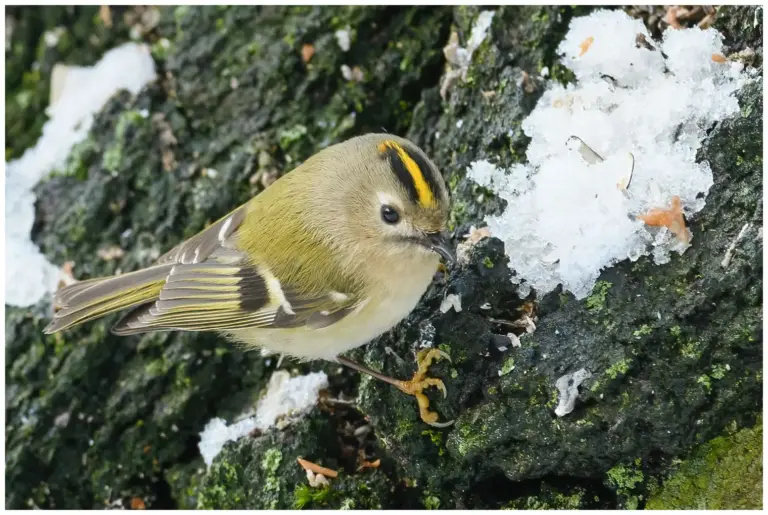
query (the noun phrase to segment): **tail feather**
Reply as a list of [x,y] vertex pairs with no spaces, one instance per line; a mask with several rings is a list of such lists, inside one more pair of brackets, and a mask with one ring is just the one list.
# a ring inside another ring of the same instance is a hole
[[149,268],[118,276],[94,279],[73,284],[62,289],[55,295],[54,306],[58,309],[51,324],[44,331],[47,335],[78,324],[86,322],[120,310],[145,304],[156,300],[173,265],[169,264]]

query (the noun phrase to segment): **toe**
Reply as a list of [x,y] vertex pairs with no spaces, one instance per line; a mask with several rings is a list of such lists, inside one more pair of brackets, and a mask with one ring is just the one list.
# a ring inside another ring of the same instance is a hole
[[425,424],[426,423],[431,426],[438,428],[445,428],[450,426],[454,424],[455,420],[451,420],[446,422],[438,422],[434,421],[430,422],[425,420]]
[[437,352],[434,353],[441,359],[445,359],[449,361],[447,362],[453,363],[449,354],[439,349],[433,349]]

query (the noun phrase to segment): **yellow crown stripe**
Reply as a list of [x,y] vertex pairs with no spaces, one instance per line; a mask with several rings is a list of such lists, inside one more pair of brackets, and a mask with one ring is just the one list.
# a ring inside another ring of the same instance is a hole
[[423,173],[417,164],[400,145],[393,141],[386,141],[379,145],[379,149],[382,153],[388,148],[394,149],[404,164],[413,181],[417,191],[418,201],[423,207],[435,207],[435,201],[431,190],[424,177]]

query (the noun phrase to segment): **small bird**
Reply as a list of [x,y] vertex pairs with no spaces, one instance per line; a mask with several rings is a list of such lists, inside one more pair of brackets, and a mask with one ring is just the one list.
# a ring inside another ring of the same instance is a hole
[[156,331],[217,331],[249,349],[261,348],[302,359],[325,359],[343,364],[387,382],[416,397],[423,421],[441,427],[451,423],[437,423],[438,415],[428,410],[429,402],[422,390],[432,385],[447,394],[442,381],[425,375],[433,360],[449,357],[438,349],[426,349],[417,355],[418,370],[410,381],[396,380],[342,356],[345,352],[364,344],[393,327],[411,312],[431,282],[441,258],[454,263],[453,251],[444,235],[450,211],[449,195],[440,172],[424,152],[408,140],[387,134],[368,134],[328,147],[318,153],[241,206],[160,257],[152,266],[134,272],[77,282],[61,289],[54,296],[54,316],[45,333],[53,333],[128,308],[132,308],[112,330],[115,335],[128,335]]

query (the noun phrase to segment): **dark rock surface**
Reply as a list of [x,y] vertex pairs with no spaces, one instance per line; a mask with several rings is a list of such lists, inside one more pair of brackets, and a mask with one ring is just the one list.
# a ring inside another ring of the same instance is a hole
[[[652,507],[757,507],[762,496],[731,497],[712,492],[729,486],[730,475],[719,473],[705,496],[685,489],[698,474],[710,474],[705,457],[732,449],[752,471],[743,481],[763,482],[754,435],[761,434],[762,348],[762,79],[740,91],[741,115],[714,126],[698,158],[710,161],[715,181],[704,209],[689,221],[696,236],[690,249],[662,267],[645,258],[608,269],[585,302],[555,291],[536,302],[537,327],[518,347],[500,351],[494,342],[529,308],[510,281],[501,241],[487,238],[474,248],[469,266],[451,269],[446,282],[436,281],[408,320],[351,356],[393,376],[410,377],[417,343],[426,338],[453,357],[431,368],[449,387],[446,400],[430,392],[433,409],[457,423],[442,430],[421,423],[415,401],[389,386],[328,363],[283,361],[281,367],[300,373],[322,369],[330,376],[330,397],[355,397],[356,409],[327,402],[299,422],[227,445],[207,471],[196,445],[204,425],[215,416],[229,421],[253,406],[279,360],[239,351],[214,334],[171,333],[122,338],[108,334],[116,316],[53,336],[42,335],[50,307],[46,301],[31,309],[6,308],[6,506],[10,508],[104,508],[142,503],[150,508],[502,508],[599,508]],[[74,276],[85,278],[143,267],[180,240],[189,237],[325,146],[363,132],[384,130],[409,137],[425,149],[444,172],[454,197],[453,224],[458,234],[502,206],[463,177],[470,162],[494,156],[503,167],[524,160],[527,139],[519,127],[545,87],[535,73],[546,65],[556,80],[569,79],[554,52],[571,19],[588,8],[499,7],[487,39],[476,51],[466,81],[456,80],[441,99],[442,49],[453,29],[466,41],[479,10],[473,7],[440,8],[182,7],[144,15],[142,38],[151,44],[162,78],[135,97],[119,93],[100,113],[88,139],[73,150],[66,168],[39,186],[35,240],[53,263],[74,262]],[[31,9],[10,9],[16,25],[7,67],[7,158],[20,155],[37,137],[48,92],[47,74],[54,62],[92,64],[104,50],[129,38],[130,9],[115,10],[111,29],[101,26],[97,8]],[[717,23],[734,52],[751,46],[762,78],[762,12],[731,7],[719,9]],[[570,415],[556,417],[557,378],[585,367],[591,372]],[[309,488],[297,456],[341,472],[328,488]],[[42,45],[42,31],[61,25],[69,31],[63,48]],[[746,222],[752,224],[726,269],[720,265],[727,248]],[[332,32],[349,26],[353,31],[350,51],[341,51]],[[461,294],[462,312],[437,309],[447,293]],[[104,260],[97,251],[117,245],[126,251],[119,259]],[[362,72],[362,81],[346,81],[339,69],[345,64]],[[357,470],[358,449],[382,466]],[[350,430],[371,425],[368,437],[350,441]],[[37,58],[16,46],[17,41],[38,46]],[[308,64],[301,57],[305,43],[315,50]],[[520,81],[524,70],[531,74],[533,90]],[[41,65],[36,77],[28,77],[35,58]],[[82,36],[91,24],[96,38]]]

